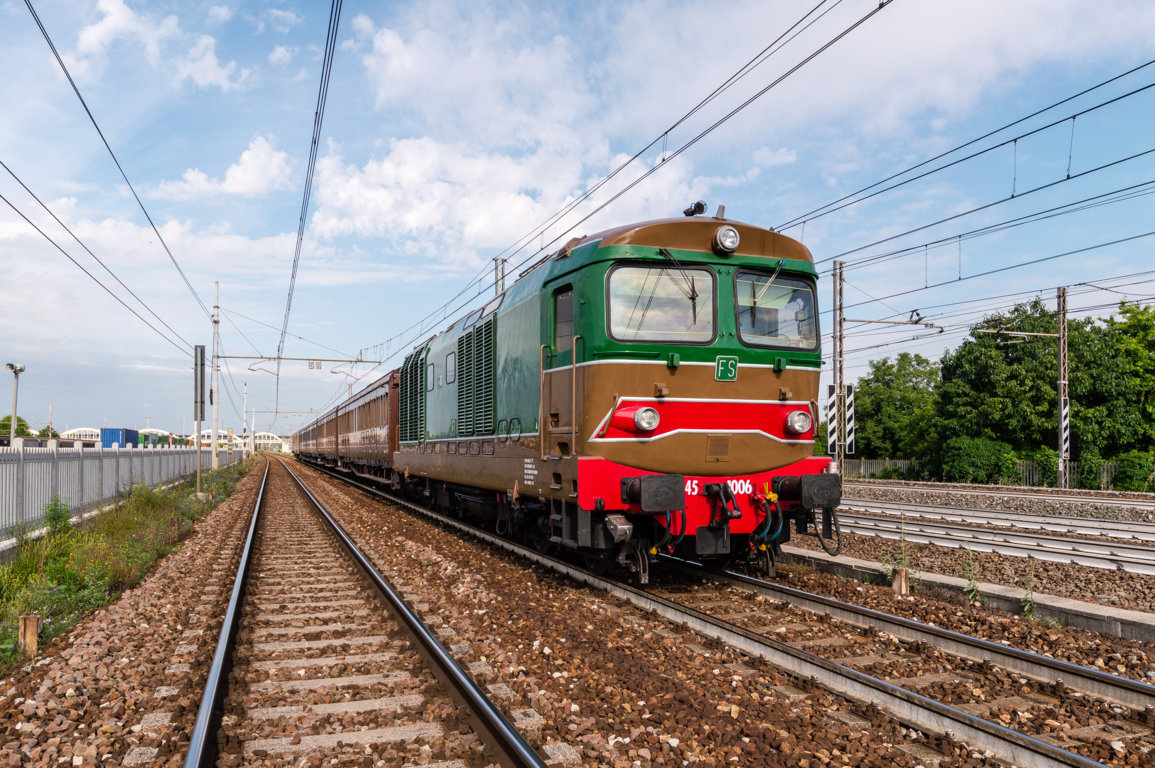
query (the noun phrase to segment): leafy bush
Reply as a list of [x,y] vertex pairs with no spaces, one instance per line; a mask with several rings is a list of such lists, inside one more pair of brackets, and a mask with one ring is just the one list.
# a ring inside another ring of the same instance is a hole
[[1013,482],[1016,478],[1016,459],[1013,451],[1008,444],[995,440],[962,436],[950,439],[943,447],[942,464],[943,480],[950,482],[975,483],[1002,483]]
[[1031,462],[1035,465],[1038,481],[1038,485],[1054,487],[1057,483],[1058,471],[1058,451],[1052,448],[1044,446],[1024,453],[1021,457],[1023,461]]
[[69,529],[71,524],[71,511],[66,501],[62,500],[59,496],[54,494],[44,509],[44,514],[50,533],[57,534]]
[[1131,451],[1117,457],[1118,467],[1114,477],[1114,486],[1116,490],[1127,491],[1148,491],[1152,489],[1152,476],[1155,471],[1155,456],[1151,452],[1137,451]]
[[1104,462],[1098,451],[1093,448],[1082,452],[1079,457],[1078,466],[1077,487],[1092,490],[1101,490],[1100,476]]

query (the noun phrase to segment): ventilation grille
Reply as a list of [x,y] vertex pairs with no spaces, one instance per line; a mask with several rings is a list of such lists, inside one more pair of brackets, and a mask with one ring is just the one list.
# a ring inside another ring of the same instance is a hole
[[426,369],[424,363],[426,349],[422,348],[406,357],[401,370],[399,409],[399,438],[401,442],[416,442],[424,439],[426,395]]
[[720,461],[724,461],[728,458],[729,444],[729,436],[717,436],[711,435],[707,437],[707,447],[706,456],[707,460]]
[[458,339],[457,353],[458,415],[458,437],[490,436],[494,432],[496,355],[495,351],[496,329],[496,315],[492,315],[485,321],[477,325]]

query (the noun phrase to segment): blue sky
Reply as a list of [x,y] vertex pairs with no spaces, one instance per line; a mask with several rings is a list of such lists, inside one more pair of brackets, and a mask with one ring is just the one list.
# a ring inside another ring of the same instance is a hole
[[[680,154],[677,150],[877,7],[875,0],[829,0],[821,18],[688,120],[680,118],[790,27],[812,4],[743,0],[710,4],[648,1],[569,4],[437,0],[420,3],[345,3],[284,355],[323,358],[396,355],[447,324],[470,297],[491,292],[489,259],[512,247],[511,266],[571,236],[630,221],[676,215],[695,199],[725,205],[728,217],[774,227],[1155,59],[1155,6],[1142,0],[1089,3],[1072,0],[896,0]],[[40,1],[33,4],[129,178],[198,296],[211,307],[214,281],[220,281],[224,354],[273,354],[284,314],[328,21],[327,3]],[[1117,191],[1155,182],[1155,88],[1087,110],[1155,82],[1152,65],[973,145],[981,156],[785,231],[810,246],[823,273],[820,298],[829,309],[829,259],[845,254],[851,318],[905,317],[915,308],[948,331],[925,339],[910,327],[849,329],[847,375],[862,376],[871,359],[913,350],[936,359],[983,315],[1067,284],[1073,315],[1104,314],[1122,297],[1151,301],[1151,258],[1155,217],[1147,186],[1121,200]],[[131,196],[23,2],[0,1],[0,94],[7,106],[0,127],[0,159],[170,328],[169,332],[130,296],[1,168],[0,193],[172,340],[167,342],[108,295],[9,207],[0,203],[0,269],[7,291],[0,308],[0,362],[24,362],[19,411],[34,426],[76,427],[110,425],[191,431],[191,344],[211,344],[211,326]],[[224,376],[222,426],[239,429],[243,385],[261,428],[289,432],[313,409],[334,401],[356,377],[373,378],[370,366],[282,364],[277,423],[273,365],[231,359]],[[537,227],[655,139],[650,149],[560,223],[541,231]],[[976,237],[986,227],[1096,197],[1105,204]],[[580,220],[651,169],[654,173],[585,221]],[[1077,253],[985,276],[981,273],[1073,251]],[[904,248],[908,254],[863,265],[866,260]]]

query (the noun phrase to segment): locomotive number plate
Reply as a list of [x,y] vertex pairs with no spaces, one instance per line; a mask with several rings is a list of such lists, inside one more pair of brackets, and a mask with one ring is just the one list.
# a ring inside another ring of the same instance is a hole
[[723,482],[727,484],[735,495],[749,495],[757,489],[749,478],[716,479],[712,478],[704,479],[690,478],[685,480],[685,492],[687,496],[698,496],[705,495],[705,484],[715,482]]
[[716,358],[715,371],[715,381],[736,381],[738,370],[738,356],[719,356]]

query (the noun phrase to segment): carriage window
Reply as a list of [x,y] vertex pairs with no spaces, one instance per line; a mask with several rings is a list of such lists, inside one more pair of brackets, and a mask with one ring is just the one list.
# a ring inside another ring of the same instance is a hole
[[451,384],[455,382],[456,368],[456,353],[451,351],[446,355],[446,384]]
[[573,309],[573,291],[571,287],[555,295],[555,328],[554,341],[555,353],[572,350],[574,330]]
[[427,366],[427,371],[426,390],[431,392],[434,388],[435,376],[435,368],[434,364],[430,363]]
[[814,349],[817,344],[817,326],[813,285],[803,280],[771,273],[740,271],[736,274],[735,286],[739,336],[743,342],[750,345],[804,349]]
[[701,268],[655,267],[629,266],[615,269],[609,276],[609,330],[612,337],[621,341],[675,342],[682,343],[708,343],[714,339],[715,305],[714,275],[711,271]]

